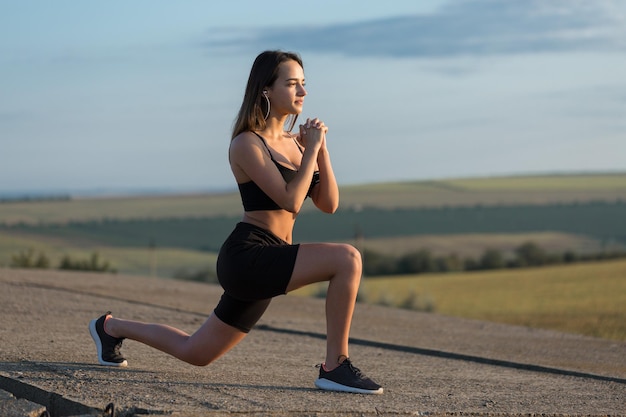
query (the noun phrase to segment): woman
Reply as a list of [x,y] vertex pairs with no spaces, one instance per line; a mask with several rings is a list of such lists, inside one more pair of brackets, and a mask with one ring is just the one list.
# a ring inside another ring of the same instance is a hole
[[114,318],[108,313],[90,322],[90,332],[97,347],[99,362],[104,365],[127,366],[127,361],[118,353],[124,338],[144,343],[194,365],[207,365],[228,351],[243,339],[263,314],[272,298],[316,282],[329,281],[326,302],[327,345],[325,362],[320,366],[320,374],[315,384],[319,389],[360,393],[380,394],[384,390],[351,364],[348,349],[349,331],[361,275],[361,256],[351,245],[330,243],[292,244],[292,232],[296,218],[307,196],[323,212],[334,213],[338,206],[338,189],[326,144],[327,126],[319,119],[309,119],[299,126],[299,135],[290,133],[302,109],[306,93],[303,65],[298,54],[279,51],[265,51],[256,58],[251,70],[242,104],[235,123],[229,151],[229,161],[242,198],[244,215],[222,247],[217,260],[217,274],[224,293],[213,313],[192,336],[166,325],[144,323]]

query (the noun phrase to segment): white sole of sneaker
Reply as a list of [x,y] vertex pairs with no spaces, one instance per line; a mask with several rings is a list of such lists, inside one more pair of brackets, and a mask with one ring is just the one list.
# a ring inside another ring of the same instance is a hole
[[97,319],[90,320],[89,327],[90,334],[96,346],[97,350],[97,354],[99,363],[106,366],[125,367],[127,366],[127,362],[125,359],[122,363],[109,362],[102,360],[102,343],[96,329],[96,323]]
[[342,385],[324,378],[318,378],[315,382],[315,386],[320,389],[330,391],[334,391],[351,393],[366,394],[381,394],[384,392],[382,387],[377,390],[369,390],[352,387]]

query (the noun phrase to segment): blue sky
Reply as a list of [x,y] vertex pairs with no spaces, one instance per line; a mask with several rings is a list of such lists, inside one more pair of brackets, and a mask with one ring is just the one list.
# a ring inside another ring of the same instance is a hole
[[309,94],[303,116],[320,116],[329,126],[329,145],[340,184],[495,175],[624,170],[626,161],[626,1],[541,0],[377,1],[256,2],[160,1],[0,1],[0,194],[14,193],[160,190],[173,191],[219,190],[235,188],[226,157],[232,122],[241,100],[250,65],[259,51],[276,48],[299,51],[304,61]]

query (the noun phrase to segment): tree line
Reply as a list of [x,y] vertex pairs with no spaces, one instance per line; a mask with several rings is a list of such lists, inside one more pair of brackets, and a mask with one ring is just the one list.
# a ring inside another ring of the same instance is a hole
[[455,254],[440,256],[435,256],[427,248],[399,256],[383,254],[367,249],[363,249],[363,275],[370,276],[451,272],[487,270],[513,268],[534,267],[592,261],[626,258],[626,251],[620,250],[605,251],[589,254],[582,254],[569,250],[562,253],[550,253],[531,241],[521,245],[515,249],[512,256],[507,256],[503,251],[495,249],[486,249],[479,258],[462,258]]
[[[302,212],[294,230],[294,242],[350,241],[358,234],[368,238],[435,235],[535,233],[545,231],[582,235],[598,240],[613,241],[626,244],[626,224],[623,220],[626,212],[626,201],[542,205],[447,207],[390,209],[367,207],[358,210],[351,208],[340,209],[332,216],[314,210]],[[97,246],[130,247],[145,247],[151,242],[160,247],[182,248],[212,252],[217,252],[240,218],[239,214],[215,217],[149,218],[118,219],[108,218],[86,221],[70,221],[66,223],[4,224],[0,221],[0,232],[10,234],[16,233],[37,238],[49,236],[67,241],[88,241]]]
[[[365,248],[362,252],[363,256],[363,275],[368,276],[377,276],[472,271],[532,267],[626,258],[626,250],[614,250],[583,254],[570,250],[560,253],[550,253],[533,242],[527,242],[517,247],[511,256],[507,256],[503,251],[495,249],[486,249],[479,258],[462,258],[455,254],[436,256],[426,248],[399,256],[384,254]],[[100,258],[95,251],[87,258],[77,259],[67,255],[63,256],[56,269],[115,273],[118,271],[109,262]],[[42,252],[36,252],[31,248],[12,255],[9,266],[15,268],[29,268],[46,269],[53,268],[49,257]],[[215,272],[207,269],[198,271],[181,270],[175,273],[173,278],[178,279],[213,283],[217,281]]]
[[[64,255],[56,268],[60,270],[71,270],[82,271],[117,273],[117,272],[108,261],[101,260],[98,253],[94,252],[88,258],[82,259],[73,258],[69,255]],[[13,268],[24,268],[47,269],[53,268],[52,264],[48,256],[42,252],[36,252],[31,248],[12,255],[9,266]]]

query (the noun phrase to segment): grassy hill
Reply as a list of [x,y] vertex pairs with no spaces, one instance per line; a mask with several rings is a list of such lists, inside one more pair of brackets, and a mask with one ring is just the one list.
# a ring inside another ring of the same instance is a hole
[[[333,216],[321,214],[308,202],[296,225],[295,236],[298,241],[348,241],[361,248],[394,255],[425,249],[441,255],[478,256],[487,248],[509,253],[522,243],[533,242],[549,251],[587,253],[626,248],[626,173],[485,178],[374,184],[341,187],[342,202],[339,211]],[[93,253],[110,262],[119,272],[167,277],[214,271],[216,250],[243,213],[238,193],[181,195],[0,202],[0,267],[9,265],[14,254],[29,250],[45,254],[55,267],[64,255],[85,259]],[[576,332],[626,341],[626,287],[626,264],[623,260],[510,271],[409,276],[380,279],[369,277],[363,283],[361,300],[433,310],[440,313]]]
[[[509,177],[374,184],[341,187],[342,203],[338,212],[331,216],[316,212],[309,201],[296,226],[295,237],[297,241],[348,241],[376,251],[399,254],[426,248],[436,253],[454,253],[464,256],[474,256],[487,248],[509,251],[524,241],[543,242],[548,250],[561,251],[592,252],[614,247],[622,248],[626,242],[626,222],[621,221],[626,213],[626,173],[616,174]],[[164,259],[158,274],[165,276],[180,268],[196,269],[206,263],[204,253],[215,253],[241,215],[239,196],[235,193],[217,194],[5,202],[0,203],[0,265],[8,265],[14,252],[33,248],[49,254],[54,263],[65,254],[95,251],[107,256],[121,272],[146,273],[145,262],[131,262],[123,253],[154,253],[154,246]]]
[[[626,172],[611,174],[535,176],[456,179],[433,181],[420,181],[341,186],[341,209],[357,210],[366,207],[385,209],[494,206],[564,204],[573,203],[626,201]],[[65,200],[0,202],[0,224],[28,223],[33,224],[65,223],[71,221],[147,219],[201,217],[240,216],[242,209],[238,192],[231,193],[184,195],[169,195],[130,197],[77,198]],[[304,211],[315,209],[311,204],[306,204]]]
[[[465,273],[435,274],[372,278],[362,281],[359,299],[365,302],[436,312],[447,315],[533,327],[551,329],[622,341],[626,341],[626,260],[619,260],[563,266]],[[311,296],[323,292],[322,286],[299,289],[299,294]]]

